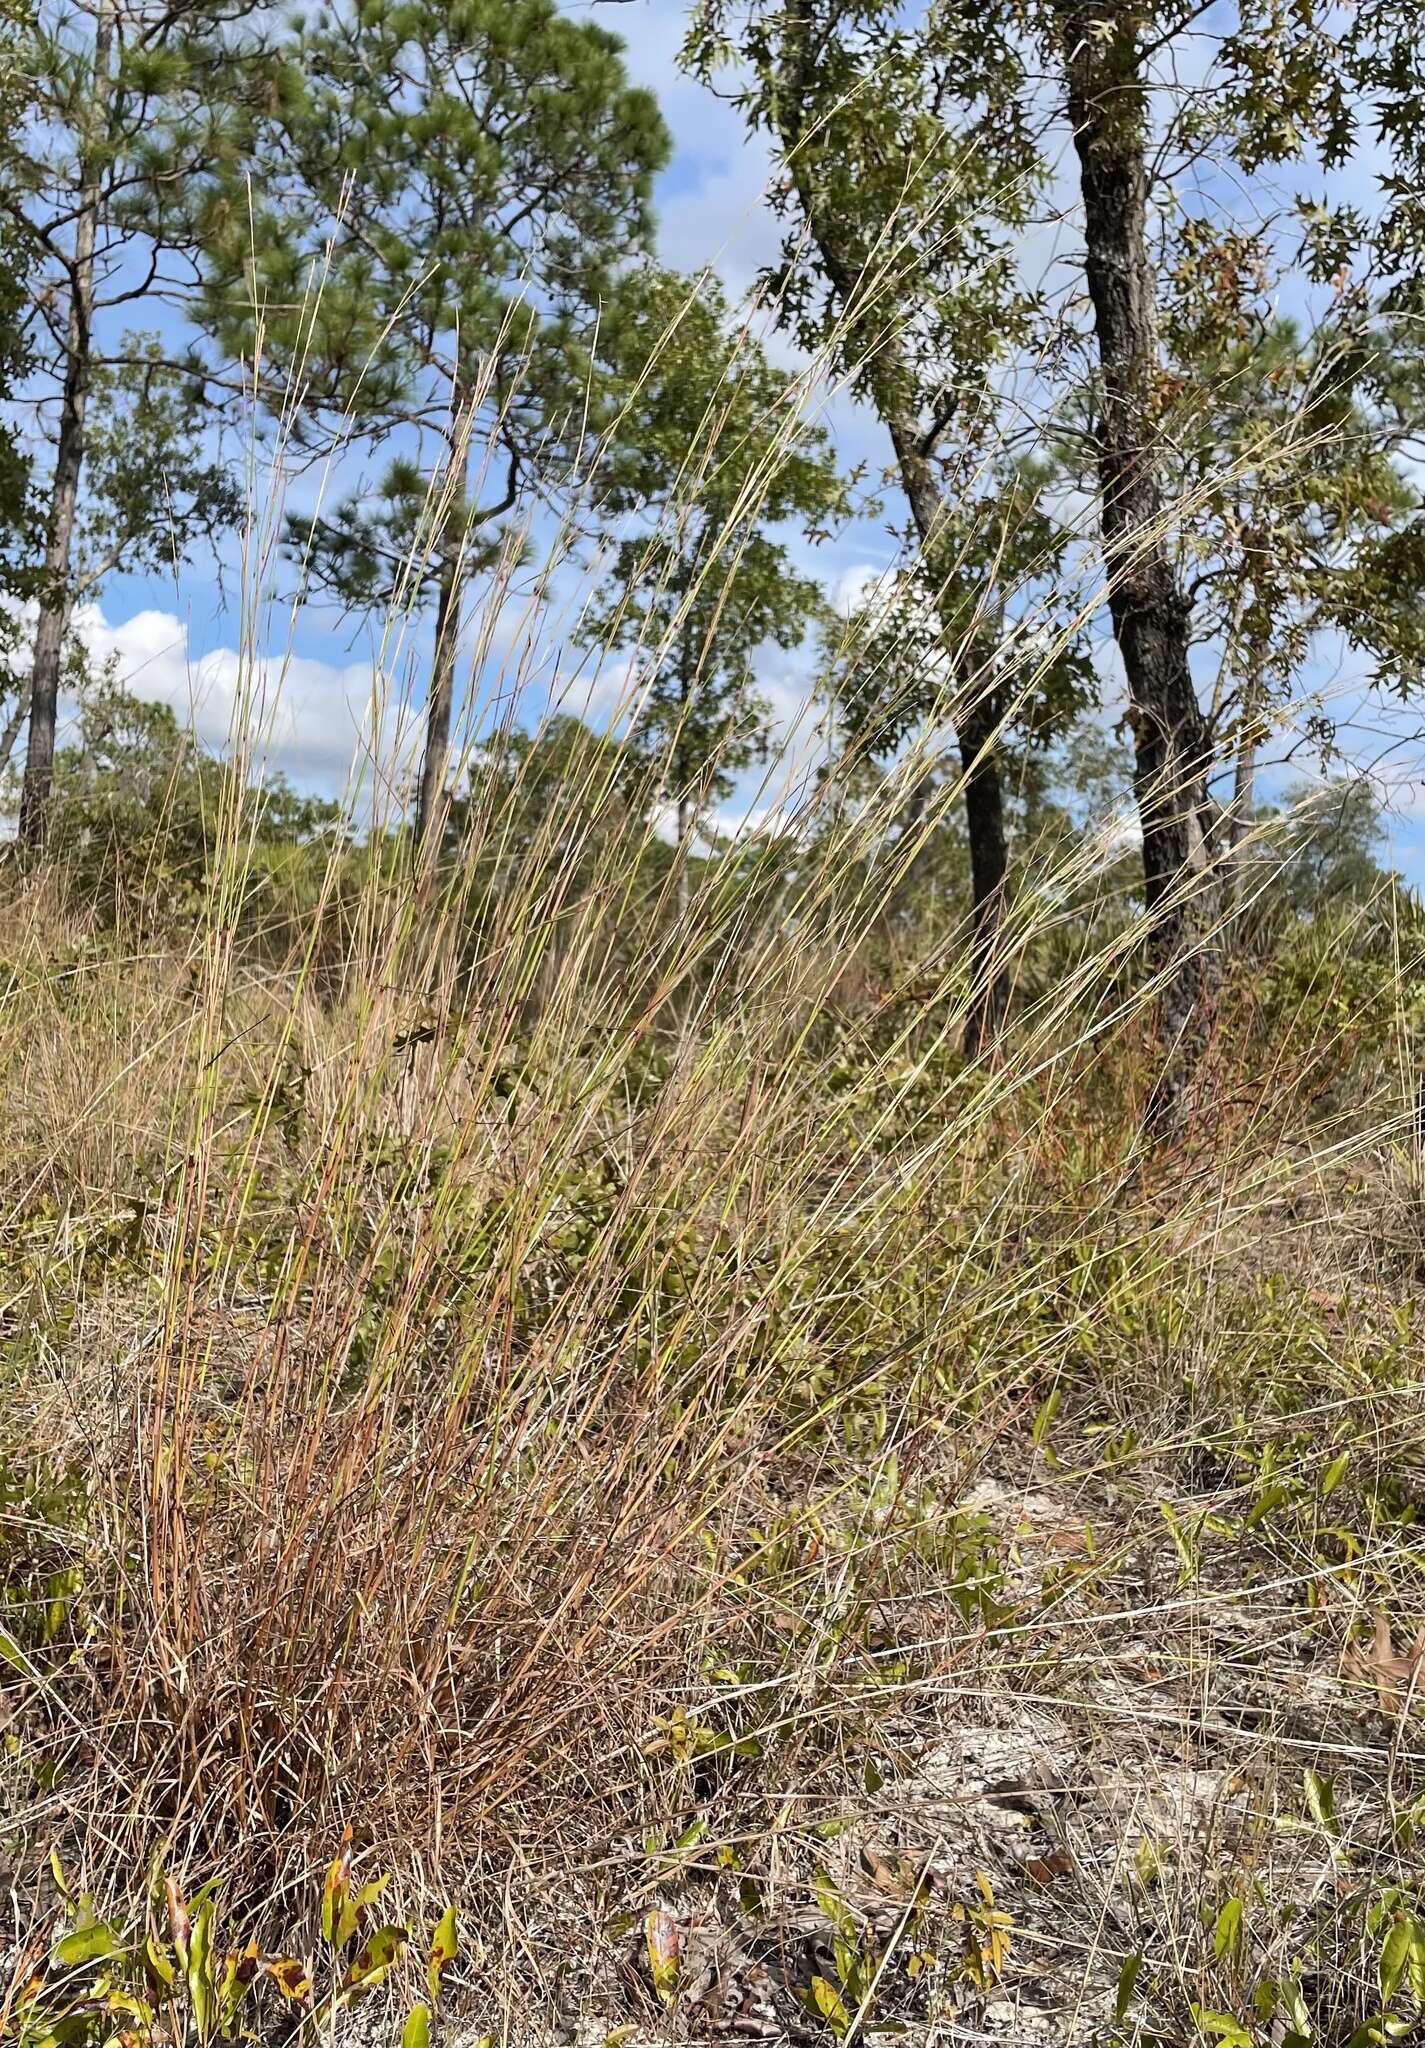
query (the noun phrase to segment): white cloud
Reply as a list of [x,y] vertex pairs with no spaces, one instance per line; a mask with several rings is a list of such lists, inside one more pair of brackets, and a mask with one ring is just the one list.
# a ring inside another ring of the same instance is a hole
[[841,571],[832,582],[829,599],[838,616],[849,620],[874,600],[884,603],[898,580],[897,567],[869,562],[854,562]]
[[654,92],[676,146],[675,164],[659,195],[658,242],[662,260],[682,269],[712,263],[736,299],[751,286],[760,270],[776,258],[782,233],[765,199],[773,164],[761,139],[749,136],[743,116],[727,99],[709,91],[679,67],[678,56],[689,22],[685,0],[638,0],[611,23],[626,42],[626,62],[631,77]]
[[98,605],[89,605],[76,616],[75,631],[95,662],[114,662],[120,683],[142,701],[167,705],[209,752],[227,754],[238,737],[252,749],[256,765],[284,773],[303,788],[335,797],[358,780],[368,785],[374,761],[386,776],[407,753],[410,723],[371,659],[340,664],[296,653],[253,655],[225,645],[195,654],[186,623],[173,613],[149,608],[112,624]]

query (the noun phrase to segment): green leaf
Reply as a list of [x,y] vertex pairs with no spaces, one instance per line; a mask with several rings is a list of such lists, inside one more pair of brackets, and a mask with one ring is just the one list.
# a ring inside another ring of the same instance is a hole
[[88,1963],[118,1954],[122,1948],[118,1932],[108,1924],[97,1922],[74,1930],[58,1942],[54,1950],[55,1961],[62,1967],[68,1969],[78,1968]]
[[1126,1956],[1119,1972],[1115,2001],[1115,2021],[1121,2025],[1125,2019],[1132,2001],[1144,1960],[1141,1952]]
[[193,1917],[188,1949],[186,1975],[190,2004],[199,2041],[206,2042],[214,2036],[218,2019],[217,1991],[212,1968],[212,1951],[214,1903],[211,1897],[206,1897]]
[[1407,1969],[1407,1973],[1411,1994],[1419,2004],[1425,2005],[1425,1925],[1417,1915],[1411,1914],[1409,1918],[1411,1926],[1411,1937]]
[[835,1931],[848,1943],[855,1944],[858,1938],[858,1929],[854,1918],[825,1871],[817,1871],[813,1879],[813,1890],[819,1909]]
[[401,2048],[429,2048],[431,2029],[432,2010],[429,2004],[422,2002],[413,2007],[407,2017],[401,2034]]
[[1386,2004],[1393,1998],[1405,1976],[1409,1962],[1417,1924],[1409,1914],[1401,1914],[1393,1918],[1386,1930],[1382,1946],[1379,1967],[1379,1977],[1382,1999]]
[[1329,1498],[1342,1481],[1351,1461],[1351,1452],[1347,1450],[1340,1453],[1327,1468],[1322,1478],[1321,1493],[1323,1500]]
[[1290,2029],[1287,2043],[1307,2044],[1312,2039],[1314,2031],[1299,1984],[1294,1976],[1278,1980],[1276,1987],[1276,2009],[1286,2020]]
[[167,1988],[171,1989],[175,1981],[175,1965],[167,1950],[151,1936],[146,1937],[144,1951],[146,1963],[153,1977]]
[[1220,2011],[1204,2008],[1194,2003],[1191,2007],[1192,2016],[1200,2032],[1220,2042],[1223,2048],[1253,2048],[1251,2031],[1232,2015]]
[[1243,1904],[1240,1897],[1234,1896],[1227,1900],[1217,1917],[1213,1935],[1213,1950],[1217,1959],[1221,1960],[1230,1956],[1234,1958],[1240,1954],[1243,1936]]
[[1056,1386],[1040,1406],[1033,1425],[1031,1434],[1034,1447],[1043,1447],[1051,1429],[1062,1400],[1062,1386]]
[[1334,1791],[1331,1781],[1309,1768],[1304,1773],[1304,1788],[1307,1805],[1312,1817],[1329,1836],[1335,1840],[1338,1830],[1334,1807]]
[[1290,1488],[1279,1482],[1274,1482],[1266,1488],[1248,1516],[1246,1526],[1250,1528],[1256,1528],[1278,1507],[1290,1499]]

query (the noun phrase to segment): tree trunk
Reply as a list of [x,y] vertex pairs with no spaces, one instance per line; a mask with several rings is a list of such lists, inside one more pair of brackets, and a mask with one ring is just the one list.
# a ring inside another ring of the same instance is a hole
[[1202,931],[1202,886],[1206,863],[1211,738],[1197,700],[1189,665],[1190,605],[1177,583],[1163,531],[1165,511],[1154,444],[1153,389],[1158,366],[1153,275],[1147,239],[1146,87],[1131,13],[1104,39],[1096,0],[1061,0],[1058,19],[1084,211],[1086,271],[1101,373],[1098,443],[1103,551],[1112,623],[1126,673],[1136,748],[1135,787],[1141,827],[1150,961],[1165,977],[1158,1020],[1170,1056],[1156,1107],[1169,1109],[1181,1094],[1185,1068],[1204,1033],[1215,968]]
[[71,267],[65,369],[40,600],[32,664],[26,761],[19,815],[19,841],[32,852],[42,851],[49,835],[58,699],[63,649],[71,615],[71,561],[85,446],[86,415],[93,368],[94,259],[102,191],[102,154],[99,143],[107,125],[114,37],[114,0],[103,0],[96,26],[93,56],[94,74],[88,130],[81,159]]
[[1229,823],[1229,852],[1231,875],[1231,896],[1234,909],[1240,909],[1245,898],[1251,851],[1244,843],[1250,830],[1255,803],[1256,767],[1258,741],[1255,720],[1255,694],[1244,693],[1242,717],[1243,724],[1236,751],[1231,817]]
[[[1008,856],[1002,783],[997,756],[1002,709],[996,692],[956,708],[953,713],[962,771],[962,789],[971,867],[972,923],[970,990],[963,1035],[966,1057],[975,1058],[1002,1024],[1008,1009],[1010,987],[1008,968],[1000,956],[1000,939],[1007,903]],[[941,497],[925,461],[914,453],[913,439],[904,422],[887,418],[905,494],[910,504],[924,559],[934,582],[934,552]],[[948,633],[959,630],[959,618],[943,622]]]
[[437,613],[434,650],[426,704],[424,747],[418,788],[415,827],[418,854],[426,859],[438,853],[444,820],[455,676],[467,573],[468,521],[467,492],[470,442],[473,420],[472,380],[458,373],[452,397],[450,452],[438,512],[441,522]]
[[[964,1029],[966,1057],[976,1057],[1005,1019],[1010,993],[1008,968],[997,956],[1006,907],[1008,858],[1002,785],[995,753],[1002,712],[996,693],[989,693],[954,711],[971,866],[972,924],[970,994]],[[911,425],[889,404],[883,413],[925,561],[932,566],[941,512],[941,493]]]
[[424,745],[417,797],[416,822],[416,848],[423,857],[437,852],[443,821],[463,583],[462,548],[459,544],[442,555],[434,651],[426,704]]
[[[1009,975],[998,955],[1006,905],[1007,854],[1002,786],[996,752],[1001,712],[994,699],[982,700],[955,712],[971,863],[972,933],[970,996],[964,1027],[964,1048],[972,1059],[1002,1023],[1008,1007]],[[804,21],[786,31],[785,93],[779,102],[779,134],[806,223],[843,318],[856,331],[865,260],[846,224],[821,202],[808,151],[807,131],[802,112],[806,58]],[[855,353],[862,364],[875,407],[891,440],[902,487],[937,596],[934,560],[942,514],[941,491],[917,427],[901,395],[914,384],[896,359],[888,319],[883,332],[855,337]],[[960,620],[943,621],[952,636],[960,630]]]
[[973,916],[970,997],[964,1029],[964,1046],[967,1057],[975,1058],[1004,1022],[1010,994],[1009,973],[999,954],[999,940],[1006,906],[1008,857],[1001,780],[990,749],[998,739],[998,706],[992,701],[962,715],[957,724],[971,865]]
[[0,778],[9,766],[16,743],[29,711],[30,695],[30,685],[26,683],[18,688],[15,702],[0,735]]

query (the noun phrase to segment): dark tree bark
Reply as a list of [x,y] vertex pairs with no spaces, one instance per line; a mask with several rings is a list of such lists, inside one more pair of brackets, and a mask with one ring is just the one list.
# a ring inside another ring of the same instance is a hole
[[[958,708],[955,716],[971,867],[973,925],[970,999],[963,1032],[966,1055],[975,1058],[1005,1019],[1010,993],[1008,968],[999,957],[1001,932],[1007,903],[1008,854],[1002,784],[995,752],[1003,712],[996,693],[981,693],[974,702]],[[933,567],[941,505],[940,490],[910,425],[889,404],[883,416],[893,445],[898,468],[925,559]]]
[[1008,853],[1001,780],[992,751],[998,740],[999,706],[992,700],[961,716],[957,728],[963,780],[963,793],[970,853],[974,926],[971,963],[971,994],[963,1033],[966,1055],[974,1058],[1002,1026],[1011,994],[1009,972],[1000,955],[1000,935],[1007,903]]
[[445,553],[441,564],[433,659],[425,709],[425,732],[416,808],[416,844],[421,853],[433,852],[438,846],[445,802],[456,663],[459,637],[463,580],[458,542]]
[[1158,1017],[1169,1057],[1158,1104],[1169,1108],[1180,1094],[1187,1067],[1203,1035],[1216,968],[1203,931],[1212,742],[1192,681],[1189,663],[1190,604],[1177,582],[1163,530],[1165,510],[1154,443],[1153,395],[1157,364],[1154,279],[1147,239],[1146,86],[1133,17],[1127,10],[1105,41],[1102,5],[1060,0],[1058,21],[1084,210],[1086,271],[1101,374],[1098,444],[1103,549],[1113,627],[1126,672],[1136,749],[1135,786],[1141,827],[1150,960],[1165,977]]
[[93,103],[84,159],[81,165],[70,274],[65,369],[29,695],[29,728],[18,825],[20,842],[33,852],[43,851],[49,831],[62,652],[71,614],[71,563],[85,448],[87,406],[93,379],[95,252],[102,195],[102,138],[108,119],[114,37],[113,0],[107,0],[97,19],[93,57]]
[[437,509],[440,527],[437,611],[431,673],[426,699],[424,744],[417,794],[415,826],[417,854],[428,857],[438,852],[444,820],[456,667],[469,566],[468,509],[466,499],[474,408],[469,377],[458,377],[452,400],[449,452],[442,499]]
[[[807,228],[843,318],[847,321],[875,408],[891,440],[899,476],[933,586],[939,590],[935,561],[942,518],[942,494],[918,424],[909,414],[902,393],[914,387],[888,333],[862,334],[858,310],[865,295],[865,257],[847,223],[820,201],[809,139],[805,21],[786,35],[784,89],[778,103],[780,138]],[[1000,939],[1006,910],[1008,861],[1002,784],[996,752],[1002,711],[992,694],[956,710],[955,723],[962,769],[964,805],[970,853],[973,924],[970,993],[964,1029],[965,1054],[975,1058],[1004,1021],[1010,994],[1009,970],[1000,956]],[[944,620],[952,638],[961,629],[958,619]]]

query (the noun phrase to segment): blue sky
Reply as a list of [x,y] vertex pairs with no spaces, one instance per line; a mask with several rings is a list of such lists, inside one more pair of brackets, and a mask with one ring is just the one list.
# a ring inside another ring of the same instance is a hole
[[[625,37],[629,71],[657,93],[676,148],[658,191],[660,254],[683,270],[713,264],[736,299],[778,250],[781,232],[764,198],[770,167],[764,151],[748,139],[737,111],[682,74],[675,62],[687,15],[684,0],[634,0],[612,7],[590,0],[569,10],[590,13]],[[239,661],[241,569],[230,567],[225,590],[202,564],[162,577],[114,577],[87,618],[86,632],[98,651],[115,652],[133,687],[192,715],[205,744],[222,746],[248,666]],[[270,759],[304,786],[333,791],[342,786],[369,698],[377,628],[308,603],[295,615],[279,601],[258,621],[256,637],[283,672],[272,724]],[[1409,773],[1420,757],[1418,715],[1365,700],[1338,650],[1325,649],[1310,681],[1330,694],[1363,766],[1387,759],[1398,793],[1390,825],[1394,855],[1412,876],[1425,878],[1425,817],[1417,818]],[[862,585],[895,557],[885,519],[856,522],[811,557],[816,572],[833,593]],[[851,405],[837,400],[829,414],[843,459],[883,467],[887,453],[878,427]],[[792,719],[804,694],[810,656],[772,654],[759,681],[784,718]],[[1051,274],[1064,262],[1073,237],[1061,221],[1040,231],[1025,251],[1026,266]],[[395,666],[418,697],[423,645],[418,635]],[[547,627],[534,661],[548,675],[557,655],[558,626]],[[1374,167],[1364,161],[1348,174],[1353,188],[1369,188]],[[1117,669],[1111,649],[1104,647],[1105,675]],[[259,501],[272,486],[261,474],[255,482]],[[509,651],[497,647],[492,662],[510,661]]]

